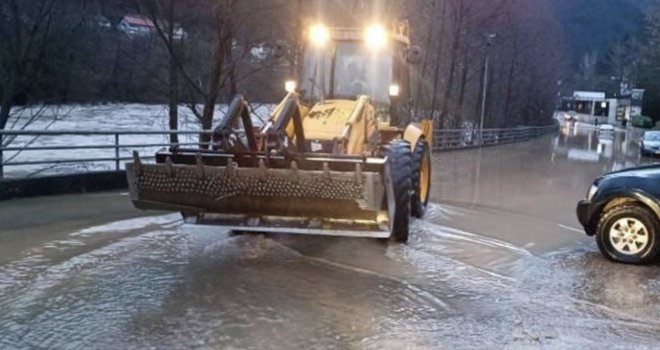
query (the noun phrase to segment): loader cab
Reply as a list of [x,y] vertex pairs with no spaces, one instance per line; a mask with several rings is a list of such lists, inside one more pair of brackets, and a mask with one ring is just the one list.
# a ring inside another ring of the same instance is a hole
[[348,28],[327,28],[321,25],[314,25],[308,30],[303,62],[298,83],[299,91],[304,101],[311,103],[327,100],[355,100],[357,96],[367,95],[375,108],[380,120],[395,125],[407,122],[411,98],[410,65],[412,63],[407,24],[403,23],[389,28],[378,25],[371,25],[364,29]]

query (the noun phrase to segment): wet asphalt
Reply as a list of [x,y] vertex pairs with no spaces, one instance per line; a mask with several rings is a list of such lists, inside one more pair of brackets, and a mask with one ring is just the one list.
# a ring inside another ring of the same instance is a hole
[[412,239],[407,245],[387,244],[375,240],[284,235],[256,235],[234,236],[219,228],[184,225],[177,214],[134,211],[125,192],[39,198],[0,202],[0,349],[148,349],[444,349],[542,348],[557,349],[656,349],[660,347],[660,266],[637,267],[614,264],[601,257],[592,239],[585,236],[575,218],[574,207],[598,174],[659,160],[639,158],[636,132],[617,131],[612,138],[602,139],[591,128],[565,126],[557,133],[524,143],[434,154],[432,202],[424,219],[412,221]]

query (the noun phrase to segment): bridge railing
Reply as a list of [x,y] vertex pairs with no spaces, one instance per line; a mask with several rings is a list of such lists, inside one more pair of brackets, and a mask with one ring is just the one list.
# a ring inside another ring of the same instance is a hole
[[[37,174],[54,174],[99,171],[122,170],[125,162],[132,160],[132,151],[137,150],[144,154],[144,159],[155,159],[148,154],[154,154],[156,150],[166,147],[176,146],[185,147],[198,147],[203,144],[198,141],[199,134],[212,134],[212,131],[170,130],[157,131],[121,130],[4,130],[0,130],[0,140],[6,140],[11,137],[13,141],[4,147],[0,141],[0,178],[7,177],[19,178],[33,176]],[[178,135],[180,142],[176,143],[169,143],[169,135]]]
[[[209,134],[213,131],[182,131],[178,130],[150,131],[131,131],[121,130],[99,131],[75,130],[0,130],[0,141],[10,137],[14,140],[6,146],[0,146],[0,178],[7,177],[16,178],[67,173],[78,173],[96,171],[123,170],[123,163],[132,160],[132,150],[139,150],[143,159],[154,159],[152,155],[159,149],[172,146],[191,147],[199,147],[198,137],[200,133]],[[447,150],[500,144],[527,140],[554,131],[557,127],[523,127],[507,129],[484,129],[482,133],[472,130],[435,130],[434,135],[434,150]],[[180,142],[172,145],[168,140],[171,134],[179,134]]]
[[434,150],[438,151],[476,147],[483,146],[489,146],[523,141],[538,137],[556,131],[558,126],[553,126],[525,127],[490,129],[485,129],[481,132],[477,129],[443,129],[435,130],[434,135]]

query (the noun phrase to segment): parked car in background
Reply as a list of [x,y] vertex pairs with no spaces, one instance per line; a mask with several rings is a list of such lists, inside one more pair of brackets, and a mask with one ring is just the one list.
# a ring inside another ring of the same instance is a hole
[[660,131],[646,131],[643,136],[640,142],[640,154],[643,156],[649,156],[660,155]]
[[604,175],[596,180],[588,191],[587,198],[579,202],[577,208],[577,215],[588,236],[595,236],[599,248],[603,255],[609,259],[617,262],[633,264],[648,264],[660,260],[660,165],[652,165],[628,169]]

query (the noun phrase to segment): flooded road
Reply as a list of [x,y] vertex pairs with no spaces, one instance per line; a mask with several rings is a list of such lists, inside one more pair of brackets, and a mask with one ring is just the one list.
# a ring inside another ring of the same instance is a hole
[[574,216],[575,201],[584,196],[593,178],[606,171],[653,161],[638,157],[635,134],[619,132],[610,140],[599,140],[594,130],[565,128],[559,133],[525,143],[435,154],[432,204],[425,218],[412,222],[411,239],[408,245],[385,244],[375,240],[281,235],[256,235],[234,236],[218,228],[184,225],[177,214],[155,213],[149,216],[132,209],[125,193],[109,193],[0,202],[0,349],[49,348],[72,349],[102,348],[297,349],[575,348],[650,349],[660,345],[660,266],[637,267],[612,264],[600,256],[593,240],[585,237]]

